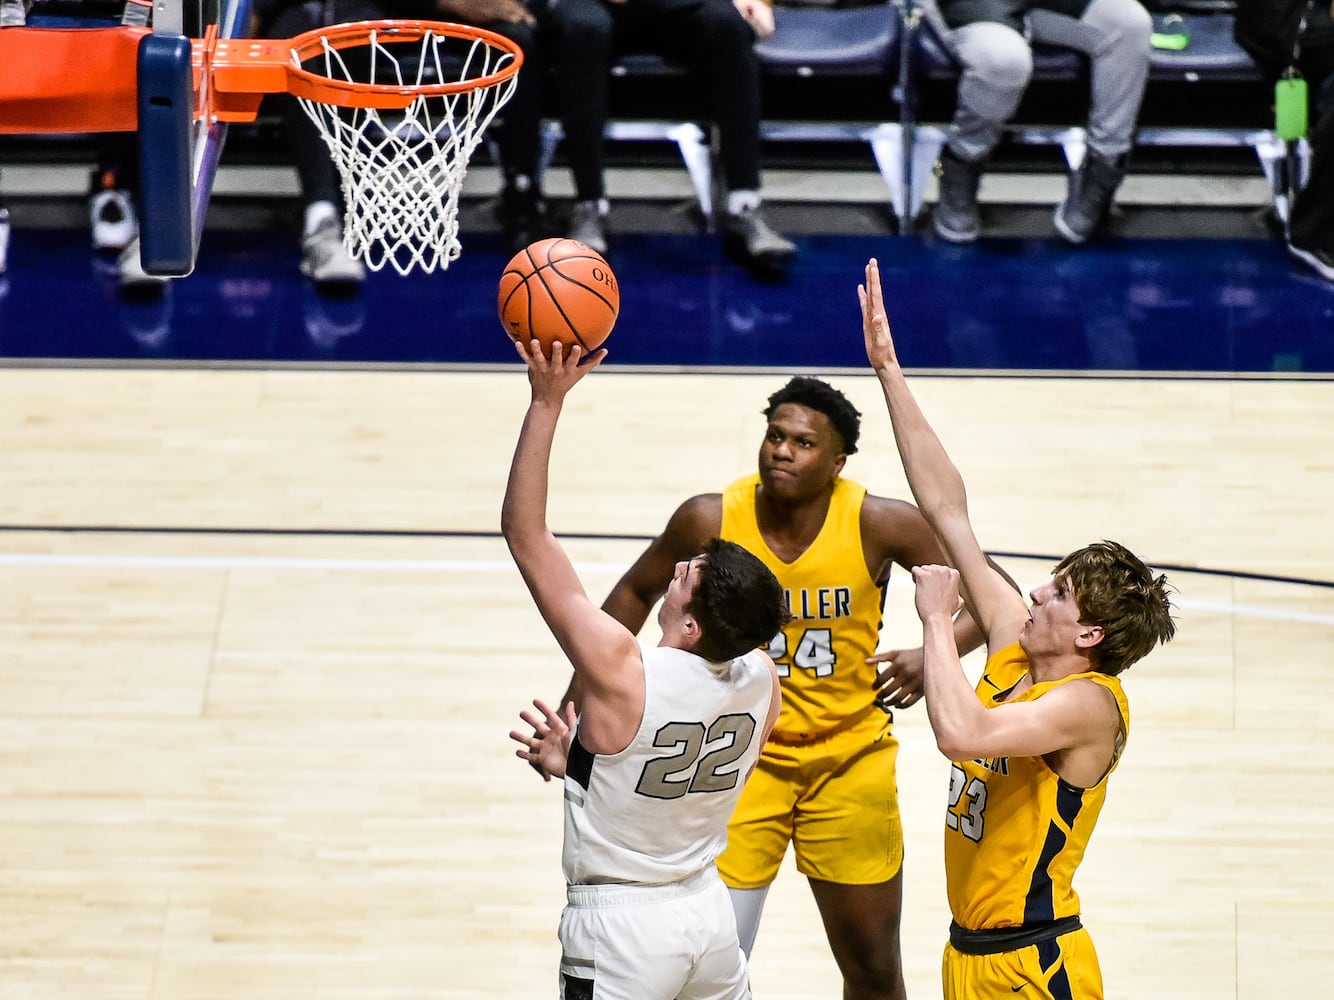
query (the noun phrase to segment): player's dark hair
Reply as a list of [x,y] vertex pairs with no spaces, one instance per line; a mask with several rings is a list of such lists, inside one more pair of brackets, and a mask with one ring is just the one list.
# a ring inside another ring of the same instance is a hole
[[771,419],[778,406],[789,403],[802,406],[823,414],[828,418],[841,439],[844,453],[850,455],[856,453],[860,430],[860,413],[842,392],[822,380],[807,376],[795,376],[784,386],[770,396],[763,412],[766,419]]
[[1055,576],[1068,580],[1083,623],[1102,627],[1104,639],[1091,649],[1095,669],[1104,674],[1117,675],[1146,655],[1158,644],[1164,644],[1174,636],[1176,629],[1169,593],[1171,588],[1164,574],[1157,575],[1127,548],[1115,542],[1104,541],[1089,545],[1066,556],[1055,568]]
[[725,662],[769,643],[790,619],[782,589],[772,571],[750,552],[733,542],[712,538],[703,547],[695,590],[685,610],[699,622],[702,631],[693,652],[712,662]]

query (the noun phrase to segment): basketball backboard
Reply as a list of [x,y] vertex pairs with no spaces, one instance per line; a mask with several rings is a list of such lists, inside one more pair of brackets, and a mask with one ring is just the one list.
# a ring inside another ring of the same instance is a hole
[[216,169],[228,126],[199,111],[206,98],[207,74],[197,74],[191,35],[206,34],[212,25],[219,37],[240,38],[249,21],[250,0],[196,0],[187,8],[185,0],[155,0],[151,26],[7,27],[0,31],[0,134],[136,131],[138,136],[140,170],[139,219],[141,264],[149,274],[182,277],[193,270]]

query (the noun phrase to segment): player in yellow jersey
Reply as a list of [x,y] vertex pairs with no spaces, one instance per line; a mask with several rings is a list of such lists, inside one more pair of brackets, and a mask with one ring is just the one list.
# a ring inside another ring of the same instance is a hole
[[[1100,542],[1076,551],[1057,563],[1052,580],[1030,592],[1031,608],[988,564],[970,526],[963,481],[908,389],[886,318],[877,263],[871,260],[860,292],[867,354],[884,393],[912,494],[957,569],[935,566],[915,568],[916,606],[923,623],[925,700],[938,747],[953,762],[945,829],[946,881],[953,920],[943,962],[945,999],[1102,1000],[1101,974],[1090,937],[1082,927],[1073,881],[1128,734],[1130,713],[1118,674],[1175,634],[1167,581],[1118,543]],[[989,658],[975,691],[961,668],[952,618],[959,604],[961,583],[967,606],[987,636]]]
[[[845,1000],[903,1000],[900,948],[902,833],[896,794],[897,741],[892,732],[890,707],[907,707],[920,698],[921,650],[876,654],[885,589],[894,563],[906,569],[943,560],[944,554],[919,511],[911,503],[868,494],[865,488],[841,476],[846,460],[857,448],[861,416],[843,394],[822,380],[797,376],[769,397],[757,471],[722,492],[687,499],[609,594],[602,608],[635,632],[669,584],[673,566],[715,534],[746,547],[771,568],[787,593],[794,620],[776,636],[768,651],[780,670],[784,701],[778,721],[729,824],[728,848],[718,859],[719,872],[731,890],[742,946],[750,954],[766,892],[792,843],[798,868],[808,879],[843,979]],[[958,625],[960,642],[970,649],[981,643],[981,633],[965,615]]]

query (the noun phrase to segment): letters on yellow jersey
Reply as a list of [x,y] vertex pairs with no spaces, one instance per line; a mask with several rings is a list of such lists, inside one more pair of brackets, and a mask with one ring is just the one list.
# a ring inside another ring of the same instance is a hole
[[846,586],[828,587],[802,588],[795,593],[789,589],[784,591],[788,610],[795,618],[803,620],[833,620],[851,615],[851,589]]

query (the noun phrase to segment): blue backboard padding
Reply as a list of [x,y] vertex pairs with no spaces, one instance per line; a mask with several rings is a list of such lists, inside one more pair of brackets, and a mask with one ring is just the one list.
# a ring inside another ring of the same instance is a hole
[[151,34],[144,37],[138,51],[138,112],[141,176],[141,263],[150,274],[177,276],[190,274],[194,262],[193,215],[191,207],[191,131],[193,120],[193,83],[190,39],[179,36]]

